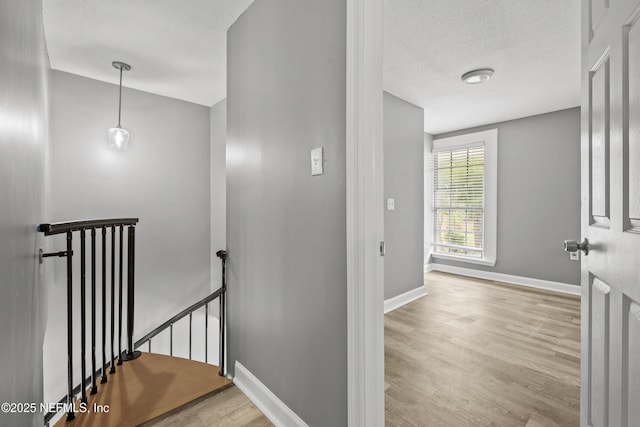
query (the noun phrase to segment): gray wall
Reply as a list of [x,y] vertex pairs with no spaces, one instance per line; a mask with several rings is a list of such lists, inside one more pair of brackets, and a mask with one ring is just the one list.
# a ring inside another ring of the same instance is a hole
[[[41,402],[43,390],[42,381],[42,351],[45,311],[42,302],[47,274],[46,267],[39,266],[36,254],[38,248],[44,245],[43,238],[36,233],[36,226],[47,217],[46,192],[47,188],[48,140],[48,85],[47,76],[48,64],[42,26],[42,5],[40,0],[0,1],[0,264],[0,402]],[[0,426],[42,426],[42,413],[6,414],[0,411]]]
[[[212,256],[215,256],[215,252],[226,247],[226,98],[211,107],[210,114],[210,184],[211,192],[210,199],[211,221],[211,246]],[[221,283],[221,264],[217,258],[212,264],[212,291],[218,288]]]
[[[306,422],[313,426],[343,426],[347,424],[347,371],[346,158],[346,4],[344,0],[262,0],[253,3],[228,31],[227,147],[227,236],[229,255],[229,296],[230,366],[238,360]],[[311,177],[310,172],[310,149],[321,146],[325,149],[325,175]]]
[[578,285],[580,281],[580,262],[570,261],[567,253],[563,252],[563,240],[580,238],[580,108],[564,110],[435,136],[439,138],[494,128],[498,128],[498,212],[497,261],[495,267],[489,267],[438,259],[433,262],[444,264]]
[[[122,125],[131,132],[129,151],[119,152],[107,148],[106,130],[117,123],[118,86],[58,71],[51,73],[52,216],[53,221],[108,217],[140,217],[136,233],[136,286],[135,337],[141,336],[184,308],[208,294],[211,288],[210,185],[210,108],[127,88],[123,89]],[[49,317],[45,347],[46,364],[45,368],[46,398],[54,402],[64,394],[64,381],[58,381],[65,373],[65,351],[59,344],[66,328],[63,311],[65,282],[64,260],[54,259],[56,286],[49,296]],[[58,249],[64,245],[63,238],[57,244]]]
[[[384,216],[384,235],[386,246],[386,252],[384,260],[384,298],[388,299],[399,295],[423,285],[424,208],[423,163],[424,143],[424,110],[397,97],[385,92],[383,96],[383,106],[384,182],[385,211]],[[389,197],[395,199],[395,210],[391,211],[387,210],[386,201]]]

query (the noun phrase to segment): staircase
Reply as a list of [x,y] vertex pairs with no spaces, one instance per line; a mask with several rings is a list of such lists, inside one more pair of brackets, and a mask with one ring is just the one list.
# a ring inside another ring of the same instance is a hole
[[75,404],[76,409],[75,418],[69,422],[62,418],[54,425],[58,427],[100,427],[137,426],[170,415],[185,405],[210,396],[231,386],[233,381],[218,375],[218,366],[176,357],[150,353],[142,353],[141,357],[123,364],[118,370],[117,375],[111,375],[108,382],[102,386],[99,393],[90,396],[83,413],[79,401]]
[[[232,385],[232,381],[224,377],[226,314],[226,252],[222,250],[215,253],[222,261],[222,286],[216,291],[172,317],[134,343],[135,247],[135,228],[138,218],[102,219],[49,224],[41,224],[37,230],[47,235],[66,234],[66,250],[52,253],[40,253],[41,264],[48,257],[66,257],[67,278],[67,393],[58,403],[66,415],[55,422],[54,426],[89,426],[93,427],[136,426],[165,417],[184,406],[210,396]],[[209,315],[209,306],[217,298],[219,303],[219,366],[208,364],[207,347]],[[191,360],[193,312],[204,310],[205,352],[204,363]],[[173,328],[175,323],[189,317],[189,359],[173,357]],[[170,345],[169,355],[151,353],[152,339],[165,331],[169,333]],[[80,346],[73,344],[73,328],[78,322],[73,319],[73,296],[78,293],[80,297]],[[79,261],[80,278],[79,293],[74,284],[73,240],[79,234]],[[80,384],[73,386],[74,356],[79,346],[81,374]],[[47,427],[58,418],[58,413],[49,412],[43,420]],[[126,350],[122,351],[122,333],[126,313]],[[96,331],[101,328],[102,346],[96,342]],[[101,263],[101,280],[96,280],[97,263]],[[97,367],[97,348],[101,351],[102,363]],[[89,284],[91,296],[89,310],[86,304]],[[96,295],[101,292],[101,309],[96,303]],[[91,350],[89,354],[86,336],[91,335]],[[91,369],[87,376],[86,360],[90,357]],[[148,344],[148,352],[143,353],[137,349]],[[124,244],[125,226],[127,230],[126,249]],[[90,235],[90,254],[86,247]],[[110,354],[107,341],[110,332]],[[126,270],[126,290],[123,284]],[[91,322],[87,325],[88,310]]]

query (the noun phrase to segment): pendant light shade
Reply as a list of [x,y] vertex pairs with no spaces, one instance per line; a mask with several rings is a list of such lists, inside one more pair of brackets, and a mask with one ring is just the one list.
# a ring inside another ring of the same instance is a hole
[[118,127],[111,128],[108,130],[108,134],[109,148],[117,150],[126,150],[128,146],[129,136],[129,132],[125,129]]
[[122,128],[120,121],[121,121],[122,89],[122,73],[131,69],[130,65],[117,61],[113,61],[112,64],[113,67],[120,70],[119,98],[118,119],[118,125],[109,129],[107,135],[109,148],[121,151],[127,150],[129,139],[129,133],[126,129]]

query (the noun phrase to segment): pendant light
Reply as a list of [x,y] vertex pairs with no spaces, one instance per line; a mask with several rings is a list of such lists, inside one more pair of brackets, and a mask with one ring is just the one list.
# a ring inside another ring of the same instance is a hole
[[127,150],[129,139],[129,132],[121,127],[121,112],[122,90],[122,75],[123,71],[129,71],[132,67],[125,63],[118,61],[113,61],[112,64],[113,67],[120,70],[119,98],[118,117],[118,126],[108,129],[108,138],[109,148],[121,151]]

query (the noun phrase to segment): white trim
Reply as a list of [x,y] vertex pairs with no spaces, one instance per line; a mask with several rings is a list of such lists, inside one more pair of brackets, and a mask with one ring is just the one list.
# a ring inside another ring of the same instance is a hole
[[[436,153],[441,151],[445,151],[453,149],[461,149],[466,148],[481,147],[485,145],[484,140],[481,135],[480,137],[473,139],[465,138],[459,138],[464,140],[468,140],[470,142],[460,142],[458,137],[453,137],[437,139],[433,141],[434,143],[432,153]],[[482,134],[482,132],[478,132],[470,135]],[[467,136],[465,135],[460,135],[460,137]]]
[[384,238],[384,214],[379,202],[384,199],[383,190],[382,103],[383,89],[382,85],[383,7],[382,0],[347,0],[346,9],[347,22],[346,71],[346,211],[347,281],[347,402],[349,427],[384,427],[384,313],[383,259],[379,255],[379,244]]
[[454,266],[432,263],[430,265],[432,271],[436,271],[461,275],[471,277],[501,282],[528,287],[553,291],[571,295],[581,296],[581,287],[574,285],[564,283],[512,275],[487,271],[466,268]]
[[384,301],[384,315],[409,303],[414,301],[427,295],[427,291],[424,285],[420,285],[420,286],[397,296],[388,299]]
[[433,264],[429,263],[429,264],[424,265],[424,273],[429,273],[427,272],[433,271]]
[[495,266],[496,260],[492,260],[484,258],[474,258],[454,255],[443,253],[432,252],[432,257],[437,258],[445,259],[455,261],[475,264],[491,266]]
[[[433,152],[440,150],[453,148],[459,146],[480,145],[483,141],[485,147],[484,154],[485,158],[484,177],[485,184],[484,195],[484,228],[483,263],[476,259],[461,257],[456,259],[457,261],[494,266],[496,262],[497,250],[497,196],[498,154],[498,129],[491,129],[485,131],[469,133],[445,138],[435,139],[433,142]],[[433,252],[431,256],[438,256],[443,255]]]
[[489,130],[469,133],[443,138],[434,139],[433,144],[433,152],[441,151],[459,147],[461,148],[486,145],[488,141],[497,140],[497,128]]
[[308,426],[302,419],[272,392],[256,377],[246,368],[240,362],[235,361],[235,374],[234,383],[272,423],[279,427],[282,426],[301,427]]

